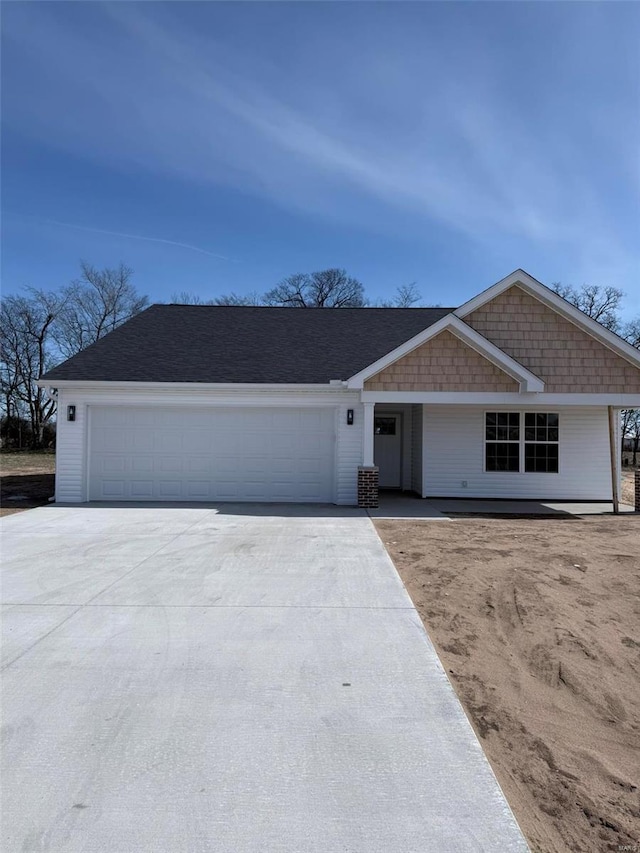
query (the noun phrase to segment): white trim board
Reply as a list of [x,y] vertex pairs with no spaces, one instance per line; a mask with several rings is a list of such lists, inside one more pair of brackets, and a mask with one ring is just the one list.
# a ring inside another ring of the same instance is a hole
[[544,382],[491,342],[473,329],[453,314],[449,314],[347,380],[347,387],[362,390],[365,381],[437,336],[444,331],[448,331],[499,369],[520,383],[521,390],[529,392],[544,392]]
[[323,384],[251,383],[220,383],[121,381],[58,380],[51,380],[47,381],[40,379],[35,383],[42,388],[59,388],[91,391],[164,390],[193,392],[204,391],[230,391],[287,392],[294,391],[327,393],[338,392],[346,388],[346,383],[341,380]]
[[640,408],[640,394],[554,393],[525,394],[502,392],[498,393],[480,392],[396,392],[364,391],[360,395],[362,403],[413,403],[436,404],[477,405],[502,405],[519,407],[570,406],[611,406],[622,409]]

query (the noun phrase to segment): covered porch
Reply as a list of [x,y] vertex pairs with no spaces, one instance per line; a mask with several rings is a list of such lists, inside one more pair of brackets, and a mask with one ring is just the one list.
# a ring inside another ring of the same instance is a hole
[[[363,458],[358,473],[358,505],[376,510],[381,494],[386,501],[412,495],[431,501],[454,501],[459,508],[445,507],[444,512],[467,512],[461,505],[465,500],[488,504],[487,508],[475,505],[469,512],[554,513],[557,502],[602,505],[598,511],[616,511],[620,503],[620,443],[619,410],[603,405],[572,404],[565,399],[540,404],[533,393],[505,403],[487,395],[475,402],[450,400],[453,395],[441,395],[442,402],[434,399],[421,403],[418,393],[393,395],[394,399],[363,400]],[[502,501],[515,504],[512,510],[494,505]],[[543,509],[524,508],[526,501],[538,503]],[[589,511],[581,505],[579,514]]]

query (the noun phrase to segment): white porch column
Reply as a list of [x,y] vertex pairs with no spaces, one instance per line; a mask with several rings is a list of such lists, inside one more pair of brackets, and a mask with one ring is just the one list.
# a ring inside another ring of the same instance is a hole
[[374,464],[374,411],[375,403],[363,403],[364,413],[364,425],[363,448],[363,466],[371,468]]
[[619,465],[621,446],[620,427],[619,418],[613,406],[608,406],[610,453],[612,492],[613,510],[615,514],[619,514],[619,473],[618,469]]

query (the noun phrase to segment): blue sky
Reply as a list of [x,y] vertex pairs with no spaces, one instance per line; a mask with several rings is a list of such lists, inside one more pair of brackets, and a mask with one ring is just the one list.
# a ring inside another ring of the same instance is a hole
[[360,279],[372,300],[390,295],[397,285],[416,281],[426,303],[458,304],[520,266],[544,282],[612,284],[626,290],[629,314],[640,314],[640,51],[640,5],[636,3],[456,2],[426,3],[64,3],[3,3],[2,276],[5,293],[26,284],[50,289],[74,278],[81,258],[99,266],[124,262],[134,268],[137,288],[159,302],[184,289],[206,297],[225,292],[265,291],[289,273],[341,266]]

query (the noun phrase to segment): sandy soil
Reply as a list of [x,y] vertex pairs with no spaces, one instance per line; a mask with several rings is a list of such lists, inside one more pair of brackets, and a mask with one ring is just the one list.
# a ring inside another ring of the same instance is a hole
[[626,469],[622,471],[621,484],[621,492],[620,497],[622,502],[634,506],[635,473],[633,469]]
[[49,496],[54,495],[55,454],[50,452],[33,453],[28,451],[18,453],[0,453],[0,517],[48,503]]
[[573,519],[460,519],[449,522],[376,521],[376,526],[407,587],[533,851],[543,853],[602,851],[640,850],[640,516]]

